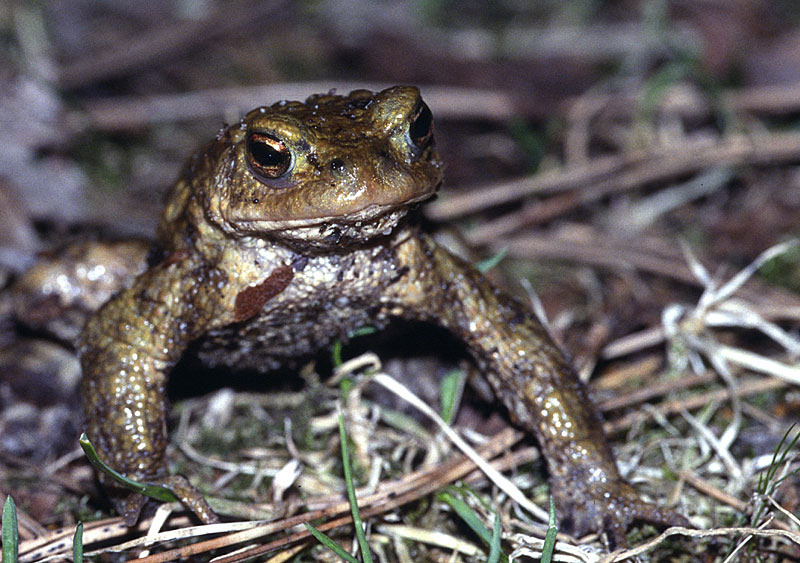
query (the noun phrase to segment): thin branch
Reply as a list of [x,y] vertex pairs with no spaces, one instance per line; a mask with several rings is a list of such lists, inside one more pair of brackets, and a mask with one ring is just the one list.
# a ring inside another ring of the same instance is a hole
[[83,55],[77,60],[63,65],[59,71],[59,85],[66,90],[80,89],[101,81],[128,75],[140,69],[179,58],[215,40],[229,36],[249,27],[263,24],[268,17],[273,20],[282,13],[280,8],[289,10],[289,4],[281,0],[274,0],[267,2],[250,2],[235,8],[226,6],[207,18],[200,20],[169,21],[158,27],[133,35],[113,49]]

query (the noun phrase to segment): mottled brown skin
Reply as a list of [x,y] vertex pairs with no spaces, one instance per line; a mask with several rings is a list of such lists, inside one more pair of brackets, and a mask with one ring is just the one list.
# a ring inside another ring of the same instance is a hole
[[[408,217],[414,203],[432,196],[441,182],[442,165],[433,147],[431,115],[414,87],[396,87],[380,92],[353,91],[349,96],[325,95],[251,111],[241,122],[225,129],[203,150],[191,158],[169,195],[157,237],[164,257],[90,318],[80,344],[87,431],[103,458],[134,479],[172,484],[182,502],[207,523],[217,520],[200,495],[180,477],[168,477],[165,466],[166,432],[165,382],[170,370],[192,341],[200,341],[201,356],[213,364],[268,368],[314,352],[366,324],[381,326],[394,317],[435,322],[462,339],[516,423],[534,433],[548,462],[553,495],[564,525],[573,532],[608,531],[614,541],[624,540],[624,531],[635,518],[665,525],[683,520],[642,501],[621,478],[585,389],[542,325],[527,308],[487,282],[477,270],[440,247]],[[118,506],[129,523],[135,522],[144,499],[134,495],[119,498]]]

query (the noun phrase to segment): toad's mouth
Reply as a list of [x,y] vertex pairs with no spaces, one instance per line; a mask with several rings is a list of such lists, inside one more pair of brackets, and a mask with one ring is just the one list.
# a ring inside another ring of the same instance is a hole
[[[346,229],[347,231],[360,230],[367,232],[391,230],[400,219],[424,201],[431,198],[435,195],[436,189],[398,204],[370,204],[361,209],[344,214],[276,220],[253,217],[230,217],[229,222],[236,231],[247,234],[264,233],[282,233],[292,239],[293,231],[309,231],[319,230],[321,234],[333,228]],[[307,239],[309,234],[304,232],[299,238]]]

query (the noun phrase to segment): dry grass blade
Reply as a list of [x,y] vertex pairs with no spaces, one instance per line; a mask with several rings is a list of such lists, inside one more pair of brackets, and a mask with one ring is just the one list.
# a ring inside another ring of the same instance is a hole
[[[599,554],[587,551],[580,548],[564,542],[557,541],[555,545],[556,550],[553,554],[552,561],[563,563],[598,563],[602,558]],[[520,557],[527,557],[538,561],[542,560],[544,541],[536,538],[525,538],[520,540],[521,546],[515,549],[509,556],[509,562],[517,561]]]
[[671,527],[655,538],[635,548],[614,553],[599,560],[605,563],[611,563],[628,560],[643,554],[652,550],[672,536],[679,536],[697,538],[726,537],[734,537],[742,535],[750,535],[763,538],[782,539],[800,545],[800,537],[797,533],[784,530],[764,530],[757,528],[746,527],[734,528],[720,528],[705,530],[697,530],[680,527]]
[[673,354],[672,362],[689,363],[695,367],[695,371],[701,370],[699,355],[704,355],[731,387],[735,386],[727,365],[733,363],[795,383],[800,383],[800,368],[738,348],[721,344],[710,329],[723,326],[757,330],[783,347],[795,357],[800,349],[800,340],[760,316],[747,303],[733,300],[733,296],[764,263],[798,245],[800,241],[792,240],[771,247],[763,252],[749,265],[720,286],[685,245],[684,251],[693,273],[706,287],[697,304],[692,308],[682,305],[674,304],[665,308],[662,315],[662,322],[667,336],[674,344],[671,350],[682,350],[680,357]]
[[[744,477],[743,472],[739,464],[729,450],[729,444],[722,438],[718,438],[707,425],[703,423],[693,416],[687,411],[683,411],[682,414],[699,435],[703,439],[720,458],[735,484],[733,487],[739,491],[744,484]],[[739,399],[734,394],[735,400]],[[735,425],[735,422],[730,425]]]
[[728,167],[716,166],[700,173],[684,183],[665,188],[649,196],[645,195],[639,201],[613,209],[604,222],[616,226],[623,231],[629,233],[641,232],[660,218],[669,212],[698,199],[719,190],[726,185],[734,175],[732,170]]
[[800,529],[800,519],[777,502],[771,495],[767,495],[767,498],[772,506],[781,513],[794,525],[795,529]]
[[[333,84],[343,91],[366,87],[377,91],[395,83],[372,83],[337,81],[267,84],[260,86],[223,89],[199,90],[187,93],[142,97],[119,97],[114,99],[86,100],[84,114],[74,114],[75,121],[88,120],[94,128],[102,130],[137,130],[148,124],[180,121],[229,115],[234,107],[237,112],[247,111],[254,105],[281,99],[302,99],[310,94],[329,90]],[[511,92],[496,89],[482,90],[471,88],[445,87],[433,84],[422,87],[425,96],[438,118],[455,119],[473,118],[503,120],[534,112],[525,98],[521,100]],[[497,202],[512,201],[531,194],[556,191],[586,182],[587,175],[604,176],[618,169],[618,157],[597,157],[591,163],[576,165],[555,173],[546,172],[532,179],[527,178],[514,182],[504,182],[488,186],[490,200]],[[729,94],[732,109],[744,111],[797,111],[796,86],[782,86],[759,88]],[[481,192],[453,199],[446,204],[448,216],[462,215],[482,208]],[[77,83],[92,78],[77,66],[62,69],[66,80]],[[151,46],[144,50],[150,56],[158,55]],[[628,100],[626,112],[636,105],[635,100]],[[438,204],[433,215],[440,219],[441,208]],[[603,107],[607,100],[592,104],[593,108]]]
[[511,181],[505,181],[483,186],[478,190],[471,190],[462,194],[444,196],[427,207],[426,214],[433,219],[442,221],[459,217],[498,205],[512,202],[529,196],[562,192],[599,182],[611,178],[625,168],[636,164],[647,158],[645,154],[638,153],[631,155],[599,157],[588,163],[557,170],[549,171]]
[[[509,557],[509,561],[516,561],[521,557],[526,557],[531,558],[537,561],[541,560],[542,556],[542,549],[534,545],[533,547],[524,546],[514,550]],[[578,556],[568,555],[558,553],[553,555],[553,560],[562,563],[594,563],[600,560],[596,557],[589,554],[582,554]]]
[[[757,114],[774,115],[797,113],[800,108],[797,92],[800,84],[791,82],[757,86],[744,87],[719,92],[719,105],[737,115],[750,115]],[[569,113],[573,121],[588,121],[602,113],[608,118],[632,119],[637,107],[639,92],[615,91],[612,95],[591,91],[567,102]],[[691,119],[696,119],[710,116],[713,108],[708,98],[692,84],[680,83],[673,86],[666,91],[659,102],[658,107],[659,112],[666,115]]]
[[[729,298],[743,286],[745,282],[753,276],[765,263],[795,247],[800,246],[800,240],[794,239],[776,245],[764,251],[746,267],[740,271],[721,287],[717,289],[706,270],[699,277],[700,281],[707,287],[698,305],[704,309]],[[705,270],[697,260],[692,260],[693,270],[700,269]],[[691,256],[691,251],[685,243],[683,246],[685,254]],[[797,348],[800,349],[800,343]]]
[[384,533],[388,535],[408,540],[430,544],[470,556],[476,556],[484,553],[484,550],[475,545],[455,536],[441,532],[403,525],[391,524],[382,524],[376,527],[377,531]]
[[[20,563],[38,561],[51,554],[65,554],[70,552],[74,526],[68,526],[48,533],[32,540],[24,541],[20,544],[19,555]],[[123,523],[121,518],[113,518],[84,523],[84,545],[106,541],[123,536],[132,530]],[[147,530],[143,524],[139,524],[133,531],[143,533]],[[182,518],[177,521],[184,524],[188,522],[188,518]]]
[[796,385],[800,385],[800,368],[796,365],[789,365],[760,355],[743,349],[722,345],[715,345],[713,351],[726,361],[737,364],[743,367],[763,374],[770,375]]
[[[312,94],[327,91],[334,87],[341,92],[348,92],[362,87],[377,91],[390,87],[393,83],[372,82],[368,83],[337,80],[312,82],[288,82],[231,88],[222,88],[147,97],[123,97],[89,100],[81,111],[71,114],[69,122],[78,127],[89,127],[103,131],[140,130],[143,126],[221,117],[234,120],[254,107],[285,99],[301,100]],[[494,90],[451,87],[433,85],[421,87],[426,100],[439,119],[508,119],[514,116],[514,105],[512,97]]]
[[715,487],[707,481],[702,479],[690,470],[685,469],[680,471],[680,478],[702,493],[722,503],[732,507],[742,514],[747,510],[747,505],[748,504]]
[[670,393],[681,390],[690,388],[694,386],[708,384],[716,381],[717,377],[712,373],[708,373],[697,375],[688,375],[679,379],[670,380],[641,388],[622,395],[613,396],[602,400],[597,403],[598,407],[602,411],[606,412],[625,407],[645,402]]
[[[155,544],[191,538],[197,538],[209,535],[220,534],[228,534],[250,530],[266,524],[262,521],[251,521],[247,522],[238,522],[184,527],[173,530],[146,535],[114,546],[112,551],[123,551],[151,546]],[[108,550],[104,549],[86,553],[86,555],[98,555]]]

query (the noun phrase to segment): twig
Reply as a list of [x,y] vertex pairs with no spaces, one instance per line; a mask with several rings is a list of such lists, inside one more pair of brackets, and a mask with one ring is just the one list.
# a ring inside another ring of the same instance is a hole
[[[139,96],[109,98],[88,101],[82,110],[69,115],[68,123],[79,130],[85,127],[107,131],[139,130],[158,123],[187,121],[204,118],[237,119],[246,112],[260,105],[269,105],[280,100],[303,100],[312,94],[328,92],[334,89],[338,92],[345,93],[362,88],[379,91],[393,84],[372,82],[320,81],[313,82],[283,83],[197,91],[185,93],[143,97]],[[420,85],[425,100],[432,107],[437,119],[467,119],[474,118],[504,120],[511,118],[515,113],[515,102],[512,96],[497,91],[484,89]]]
[[[528,259],[541,259],[545,258],[574,261],[587,264],[625,270],[635,269],[701,287],[703,286],[694,275],[677,248],[667,246],[662,242],[652,246],[644,239],[615,239],[595,229],[574,229],[567,236],[561,233],[549,234],[530,234],[499,242],[491,247],[505,248],[509,256]],[[765,318],[800,319],[800,299],[788,292],[761,282],[752,278],[738,291],[741,297],[754,305],[754,309]],[[651,345],[659,343],[663,338],[663,331],[659,329],[648,329],[656,332],[647,336]]]
[[[575,189],[577,195],[569,199],[563,195],[560,205],[554,206],[559,215],[572,208],[595,202],[611,194],[632,190],[651,183],[662,182],[701,171],[714,166],[778,164],[800,160],[800,135],[785,133],[773,133],[755,136],[739,134],[729,135],[712,144],[706,139],[688,140],[678,146],[668,145],[644,154],[639,152],[617,157],[617,162],[590,162],[586,166],[596,165],[614,171],[608,174],[595,174],[592,181],[567,184],[550,179],[550,185],[559,185],[566,189]],[[528,190],[524,191],[526,179],[519,180],[503,189],[479,190],[479,200],[472,194],[443,198],[428,208],[429,216],[436,219],[448,219],[542,192],[541,183],[534,177],[527,179]],[[487,244],[525,226],[555,218],[554,212],[543,213],[536,210],[535,204],[530,204],[521,210],[483,224],[465,235],[473,244]],[[574,171],[564,170],[563,174],[575,175]]]
[[288,3],[278,0],[266,2],[250,2],[235,8],[226,6],[211,16],[202,20],[170,21],[157,28],[133,35],[123,42],[119,42],[117,48],[81,56],[77,61],[65,64],[59,71],[59,85],[66,90],[80,89],[94,83],[123,76],[150,65],[176,59],[215,39],[230,35],[245,28],[262,24],[267,17],[280,16],[281,8],[288,9]]
[[717,375],[710,373],[698,375],[689,375],[683,376],[679,379],[669,380],[661,383],[651,384],[637,390],[610,398],[599,402],[598,407],[601,411],[606,412],[644,402],[655,398],[678,390],[687,389],[696,385],[700,385],[712,383],[718,379]]
[[[797,95],[800,84],[795,83],[739,88],[721,92],[718,107],[738,115],[745,114],[756,114],[775,116],[800,112],[800,100]],[[627,91],[615,91],[611,93],[593,91],[565,101],[571,119],[588,121],[601,115],[608,120],[633,119],[633,114],[638,106],[639,92],[630,93],[634,88]],[[706,95],[686,84],[678,84],[670,89],[661,99],[658,108],[659,113],[685,118],[696,119],[710,116],[713,108]]]
[[[720,389],[696,395],[680,400],[660,404],[654,407],[656,412],[663,415],[675,414],[683,410],[688,410],[700,408],[714,401],[723,401],[731,398],[731,391],[727,389]],[[763,392],[788,387],[788,383],[775,378],[751,378],[741,380],[735,392],[736,396],[743,397]],[[607,434],[612,434],[632,426],[639,421],[649,417],[648,413],[632,412],[627,415],[604,424],[604,429]]]
[[736,528],[721,528],[706,530],[697,530],[680,527],[671,527],[655,538],[644,543],[632,549],[612,554],[606,558],[602,559],[603,563],[611,563],[630,559],[651,550],[661,544],[670,536],[681,536],[699,538],[705,538],[725,536],[752,535],[757,537],[772,538],[781,538],[800,545],[800,536],[793,532],[782,530],[752,528],[748,527]]
[[[439,220],[450,219],[538,194],[576,189],[579,195],[574,198],[572,208],[596,201],[610,194],[633,189],[652,182],[660,182],[695,173],[713,166],[774,164],[800,160],[800,136],[792,133],[773,133],[761,135],[736,134],[725,137],[714,143],[709,143],[707,137],[696,140],[689,139],[677,146],[669,145],[650,150],[596,158],[582,165],[523,178],[510,182],[486,186],[462,195],[450,195],[428,206],[428,217]],[[509,233],[521,226],[552,218],[545,214],[538,214],[531,209],[525,209],[484,225],[470,235],[470,240],[477,243],[485,243],[502,234]]]

